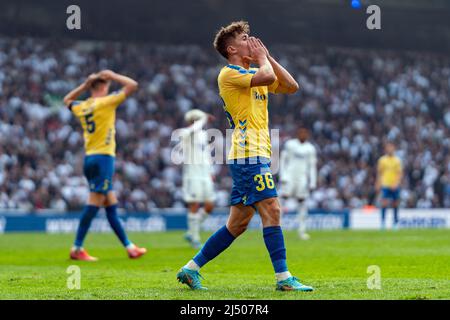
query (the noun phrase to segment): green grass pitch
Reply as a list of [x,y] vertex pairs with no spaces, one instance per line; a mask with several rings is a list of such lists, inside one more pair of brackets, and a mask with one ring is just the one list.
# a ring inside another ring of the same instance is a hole
[[[91,254],[100,258],[97,263],[75,262],[68,259],[68,252],[73,239],[73,234],[55,235],[33,233],[9,234],[0,235],[0,299],[450,299],[450,230],[359,231],[321,231],[311,232],[311,241],[299,241],[294,232],[285,232],[289,270],[305,283],[316,287],[313,293],[275,292],[275,281],[270,260],[265,248],[261,231],[250,231],[235,241],[229,249],[202,269],[203,284],[210,289],[205,292],[192,291],[176,281],[176,271],[196,253],[182,238],[182,232],[149,233],[131,233],[131,239],[141,246],[147,246],[149,253],[139,260],[130,260],[116,238],[111,234],[89,234],[85,244]],[[81,267],[81,290],[71,290],[67,289],[67,267],[74,264]],[[368,274],[366,269],[371,265],[378,265],[381,271],[381,289],[367,289]]]

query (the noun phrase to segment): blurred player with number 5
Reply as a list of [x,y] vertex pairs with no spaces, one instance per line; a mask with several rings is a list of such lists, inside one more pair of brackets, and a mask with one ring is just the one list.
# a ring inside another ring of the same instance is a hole
[[[84,209],[77,232],[75,241],[69,257],[74,260],[95,261],[99,259],[89,255],[83,247],[83,243],[92,221],[101,207],[105,207],[107,219],[115,233],[125,247],[130,258],[137,258],[146,253],[146,249],[135,246],[128,238],[117,214],[117,205],[118,201],[113,190],[113,180],[116,145],[115,138],[115,124],[116,108],[129,96],[136,91],[138,86],[137,82],[130,78],[116,73],[110,70],[104,70],[98,73],[90,75],[85,82],[65,96],[64,103],[80,121],[84,132],[85,150],[85,155],[83,171],[88,181],[90,191],[88,202]],[[115,81],[124,86],[120,91],[109,94],[110,81]],[[91,95],[88,99],[83,101],[77,100],[80,95],[89,89]]]

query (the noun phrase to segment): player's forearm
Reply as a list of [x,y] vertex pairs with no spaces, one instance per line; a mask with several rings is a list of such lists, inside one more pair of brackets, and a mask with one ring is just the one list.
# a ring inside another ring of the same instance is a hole
[[299,88],[299,86],[297,82],[287,70],[276,61],[273,57],[269,56],[268,55],[268,60],[270,63],[279,82],[279,88],[278,92],[283,93],[287,93],[291,94],[296,92]]
[[263,56],[257,60],[257,64],[259,65],[259,68],[254,77],[257,78],[263,79],[263,81],[265,85],[269,85],[273,83],[276,79],[276,75],[273,68],[271,64],[266,56]]
[[111,80],[115,81],[119,83],[124,86],[130,85],[134,85],[137,86],[137,82],[133,79],[127,76],[116,73],[112,73],[111,78]]
[[111,76],[111,80],[117,82],[123,86],[123,89],[128,96],[130,94],[137,90],[138,86],[138,83],[133,79],[124,75],[119,74],[114,72]]
[[84,82],[76,88],[71,91],[65,96],[63,100],[65,105],[69,105],[71,102],[75,100],[87,89],[86,82]]

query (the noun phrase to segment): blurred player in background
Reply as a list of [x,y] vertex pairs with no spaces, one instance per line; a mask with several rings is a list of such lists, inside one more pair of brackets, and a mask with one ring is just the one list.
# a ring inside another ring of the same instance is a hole
[[306,232],[306,223],[308,211],[306,202],[309,196],[311,190],[316,189],[317,173],[317,159],[315,147],[308,141],[309,133],[307,128],[301,127],[298,131],[297,138],[291,139],[286,142],[284,148],[281,153],[280,166],[281,194],[283,200],[292,199],[296,202],[297,219],[299,223],[298,233],[300,238],[307,241],[310,237]]
[[182,129],[181,134],[183,146],[183,172],[182,183],[183,197],[188,207],[187,223],[188,230],[184,238],[195,248],[201,248],[201,243],[200,234],[201,224],[204,220],[212,211],[214,207],[215,195],[213,181],[213,170],[207,132],[203,128],[209,120],[213,120],[213,116],[197,109],[189,110],[185,115],[185,121],[190,125]]
[[[224,109],[233,132],[231,147],[228,158],[229,167],[233,181],[230,213],[227,224],[213,234],[198,253],[177,274],[177,280],[193,289],[205,289],[201,283],[199,269],[229,247],[235,239],[243,233],[257,210],[262,220],[264,241],[275,272],[277,290],[313,291],[313,288],[304,285],[288,271],[283,233],[280,224],[280,207],[270,167],[271,147],[268,123],[268,93],[295,93],[298,89],[298,85],[294,78],[273,58],[260,40],[249,36],[249,24],[240,20],[220,29],[215,38],[214,45],[218,52],[228,61],[228,65],[222,68],[218,77],[219,92],[224,104]],[[260,68],[250,68],[251,63],[257,64]]]
[[[129,96],[137,90],[138,84],[132,79],[109,70],[104,70],[96,74],[90,75],[85,82],[66,95],[64,102],[75,116],[80,120],[83,129],[85,144],[84,173],[88,181],[90,191],[88,202],[84,209],[77,232],[75,241],[70,253],[70,258],[76,260],[94,261],[98,259],[89,255],[83,247],[83,243],[92,221],[101,207],[105,207],[107,218],[114,232],[126,248],[130,258],[137,258],[146,253],[146,249],[135,246],[128,238],[117,214],[117,199],[112,186],[113,180],[116,144],[115,139],[115,124],[116,108]],[[115,81],[124,86],[120,91],[109,94],[110,81]],[[90,97],[85,101],[76,100],[86,90],[90,90]]]
[[395,146],[392,142],[385,145],[385,153],[378,161],[377,168],[376,191],[381,193],[381,228],[385,230],[386,226],[385,220],[386,214],[386,209],[391,205],[393,209],[393,229],[398,229],[398,211],[400,190],[400,186],[403,174],[402,164],[400,158],[395,155]]

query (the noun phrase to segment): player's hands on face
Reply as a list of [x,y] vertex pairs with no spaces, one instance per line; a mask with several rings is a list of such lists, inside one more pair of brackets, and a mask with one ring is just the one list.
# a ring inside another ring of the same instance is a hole
[[248,42],[250,54],[251,59],[256,62],[260,61],[266,57],[267,57],[266,49],[265,48],[260,41],[258,43],[258,39],[254,37],[249,37]]
[[249,39],[247,41],[247,45],[249,54],[248,56],[244,56],[243,58],[244,62],[246,62],[250,64],[251,63],[256,63],[255,59],[252,56],[252,49],[251,49],[249,41],[250,41],[250,36]]
[[257,42],[264,48],[267,58],[269,58],[270,55],[268,50],[267,48],[259,38],[257,38]]

